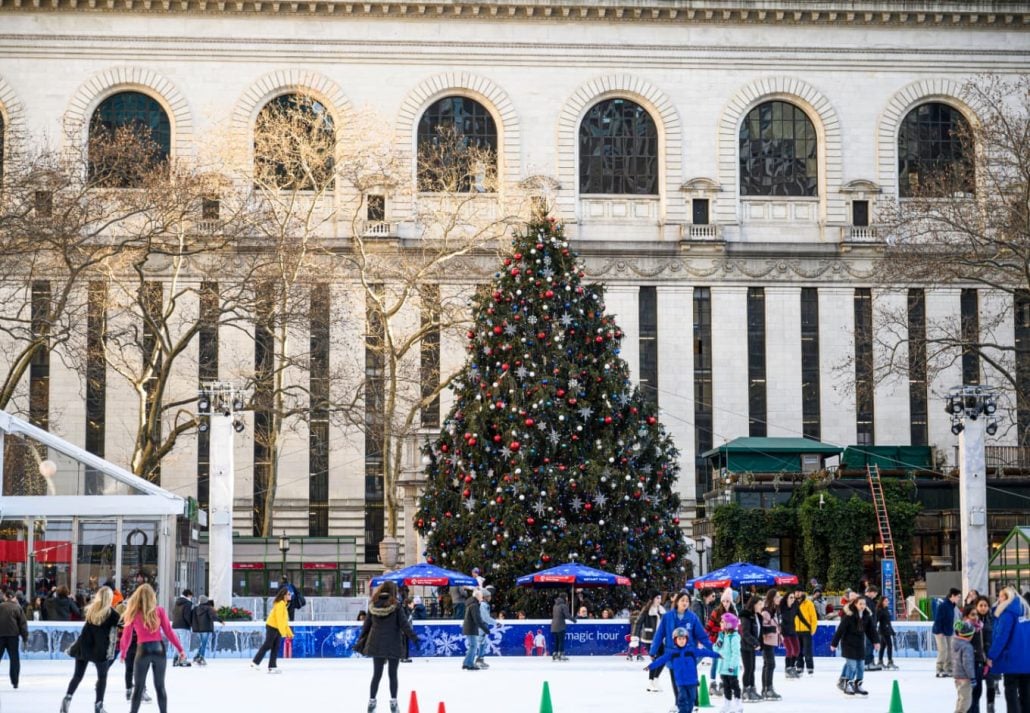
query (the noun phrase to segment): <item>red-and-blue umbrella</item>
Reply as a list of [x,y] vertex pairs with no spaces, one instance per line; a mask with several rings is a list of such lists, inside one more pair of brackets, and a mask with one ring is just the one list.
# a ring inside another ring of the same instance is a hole
[[421,563],[381,575],[372,579],[372,586],[376,587],[386,581],[393,581],[399,586],[453,586],[478,587],[478,582],[474,577],[425,563]]
[[710,588],[715,589],[728,587],[739,588],[744,588],[752,586],[765,587],[770,587],[782,585],[795,585],[799,582],[796,575],[743,562],[737,562],[688,581],[687,586],[695,589]]
[[543,588],[578,587],[576,588],[597,587],[631,586],[630,578],[595,569],[573,562],[551,568],[519,577],[515,582],[519,586]]

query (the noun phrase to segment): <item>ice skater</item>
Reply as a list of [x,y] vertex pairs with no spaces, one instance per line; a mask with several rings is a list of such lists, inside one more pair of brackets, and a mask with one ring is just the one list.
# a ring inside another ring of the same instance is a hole
[[149,584],[143,583],[136,588],[128,600],[124,614],[125,626],[120,642],[121,657],[124,662],[131,640],[135,636],[137,648],[133,674],[135,685],[131,698],[130,713],[138,713],[141,704],[148,671],[153,668],[153,683],[160,713],[167,713],[167,696],[165,686],[166,656],[163,635],[178,650],[181,660],[187,655],[172,628],[165,610],[156,604],[156,594]]
[[401,610],[398,602],[396,583],[387,580],[376,588],[371,597],[368,614],[354,649],[365,656],[373,659],[373,674],[370,685],[370,694],[367,711],[372,713],[376,710],[378,690],[385,667],[388,672],[390,695],[390,713],[399,713],[398,694],[398,669],[400,660],[406,653],[408,640],[418,645],[418,640],[407,618]]
[[845,662],[845,666],[842,675],[844,683],[842,691],[847,695],[869,695],[862,687],[864,673],[865,643],[867,639],[872,643],[874,650],[880,648],[873,619],[866,609],[865,598],[857,597],[842,609],[838,627],[831,643],[831,652],[835,652],[840,645]]
[[97,673],[94,709],[95,713],[106,713],[104,706],[109,660],[113,658],[117,637],[117,628],[120,616],[112,607],[113,593],[107,586],[99,588],[84,613],[85,624],[79,636],[70,650],[75,660],[74,672],[61,705],[60,713],[68,713],[73,696],[84,676],[89,663],[93,663]]
[[741,637],[738,632],[740,621],[734,614],[727,612],[721,616],[721,630],[713,649],[720,654],[722,660],[719,670],[724,698],[722,713],[740,713],[743,709],[743,703],[740,686],[737,676],[741,665]]
[[568,604],[564,594],[559,594],[553,607],[552,614],[551,630],[552,638],[552,659],[556,661],[568,660],[564,652],[565,635],[568,621],[575,623],[576,619],[571,617]]
[[25,614],[12,592],[8,590],[3,594],[3,600],[0,604],[0,660],[2,660],[5,651],[10,660],[9,669],[10,680],[14,689],[18,689],[20,668],[19,645],[18,641],[20,637],[27,645],[29,636],[27,621]]
[[542,629],[537,629],[535,636],[533,638],[533,642],[537,657],[546,655],[547,651],[546,639],[544,636]]
[[293,595],[291,587],[280,587],[274,600],[272,609],[266,620],[265,633],[265,639],[251,663],[251,669],[259,670],[265,654],[269,653],[268,673],[273,674],[281,673],[277,666],[277,657],[280,643],[283,638],[292,639],[293,633],[289,625],[288,607]]
[[[892,670],[898,670],[893,661],[893,642],[894,634],[889,596],[881,596],[875,613],[878,635],[880,642],[878,664],[881,669]],[[887,656],[886,666],[884,662],[885,652]]]
[[[697,659],[704,657],[718,659],[719,654],[708,648],[707,637],[694,636],[692,643],[686,627],[678,627],[671,631],[669,637],[672,641],[672,646],[668,647],[664,653],[649,664],[647,669],[656,669],[666,665],[671,672],[676,686],[676,704],[678,713],[693,713],[698,688]],[[689,616],[696,620],[696,616],[688,611]]]
[[[649,650],[654,640],[656,631],[660,621],[665,614],[665,609],[662,605],[662,598],[661,594],[655,594],[639,614],[636,624],[636,635],[639,639],[641,645],[645,650]],[[661,667],[649,670],[649,679],[647,687],[648,692],[661,692],[660,679]]]
[[775,690],[773,686],[774,674],[776,665],[775,660],[776,647],[780,644],[780,629],[777,619],[777,606],[782,598],[777,591],[773,589],[767,592],[763,601],[754,610],[760,622],[761,644],[763,663],[761,675],[762,687],[761,699],[775,701],[783,699]]

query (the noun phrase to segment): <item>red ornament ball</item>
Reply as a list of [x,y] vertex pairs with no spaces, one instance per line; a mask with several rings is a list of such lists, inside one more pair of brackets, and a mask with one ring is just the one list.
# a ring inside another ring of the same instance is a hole
[[535,519],[532,517],[527,517],[526,520],[526,524],[531,526],[535,524]]
[[527,427],[531,427],[535,424],[534,419],[530,418],[526,418],[524,421],[524,425]]
[[520,442],[516,441],[512,441],[509,446],[509,448],[513,451],[517,451],[519,450],[521,446]]
[[605,416],[604,418],[604,422],[607,426],[608,425],[612,423],[612,417],[610,416]]

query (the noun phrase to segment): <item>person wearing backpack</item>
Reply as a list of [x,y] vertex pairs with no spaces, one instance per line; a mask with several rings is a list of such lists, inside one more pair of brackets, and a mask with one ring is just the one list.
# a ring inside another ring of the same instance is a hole
[[112,608],[113,594],[111,589],[105,586],[98,589],[91,603],[85,610],[84,615],[85,623],[79,636],[68,652],[75,660],[74,672],[61,705],[60,713],[69,713],[70,706],[74,693],[81,682],[90,663],[94,663],[97,673],[97,678],[94,709],[95,713],[106,713],[104,706],[109,660],[113,658],[117,649],[119,614]]

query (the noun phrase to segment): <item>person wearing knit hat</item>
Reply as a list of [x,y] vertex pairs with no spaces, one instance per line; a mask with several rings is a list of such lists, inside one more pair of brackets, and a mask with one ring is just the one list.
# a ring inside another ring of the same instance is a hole
[[[975,677],[974,651],[972,640],[976,630],[976,623],[967,618],[956,621],[954,625],[954,635],[951,642],[952,649],[951,654],[952,673],[956,690],[956,713],[965,713],[969,710],[972,699],[972,682]],[[976,617],[975,612],[971,612],[971,616]]]
[[719,669],[724,697],[724,704],[721,709],[721,713],[739,713],[744,709],[738,677],[742,662],[741,655],[741,638],[739,632],[740,621],[736,615],[730,612],[725,612],[721,618],[721,630],[713,647],[722,657],[722,664]]

